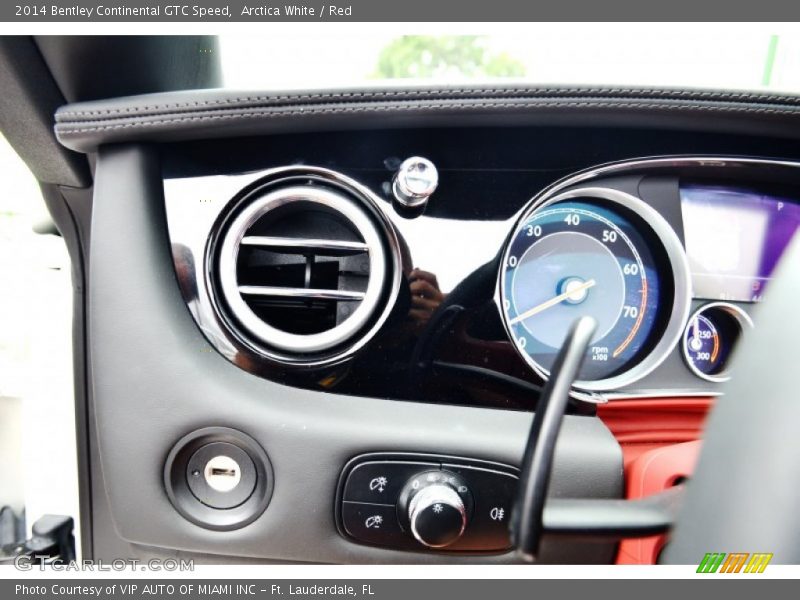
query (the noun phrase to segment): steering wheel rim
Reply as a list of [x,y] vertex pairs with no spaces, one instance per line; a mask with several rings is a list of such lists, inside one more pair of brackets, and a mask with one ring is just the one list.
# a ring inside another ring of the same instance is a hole
[[664,563],[698,565],[707,552],[773,553],[772,564],[800,564],[800,394],[797,390],[800,364],[800,235],[796,235],[783,257],[769,288],[767,300],[757,309],[755,330],[743,339],[734,359],[734,375],[709,417],[704,434],[703,449],[694,474],[687,486],[685,500],[664,556]]

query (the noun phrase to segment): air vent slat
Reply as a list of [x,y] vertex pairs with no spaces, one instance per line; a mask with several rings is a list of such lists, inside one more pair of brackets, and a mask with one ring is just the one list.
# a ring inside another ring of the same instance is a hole
[[279,252],[302,254],[311,254],[325,256],[344,256],[360,254],[369,252],[369,245],[359,242],[335,240],[277,237],[269,236],[245,236],[241,241],[241,245],[253,247],[257,247]]
[[273,358],[293,364],[325,360],[337,360],[365,344],[387,318],[396,298],[400,282],[399,253],[390,223],[377,208],[377,200],[354,182],[318,170],[310,178],[305,167],[299,176],[265,181],[234,204],[228,220],[220,227],[221,241],[215,248],[214,274],[221,299],[219,311],[229,318],[232,330],[253,348]]
[[362,301],[365,297],[365,293],[356,291],[301,288],[275,287],[267,286],[239,286],[239,292],[243,295],[313,299],[339,301]]

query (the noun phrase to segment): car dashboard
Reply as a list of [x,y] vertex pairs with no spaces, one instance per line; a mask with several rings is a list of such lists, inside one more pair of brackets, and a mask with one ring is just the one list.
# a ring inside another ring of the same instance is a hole
[[[371,164],[357,165],[342,157],[321,159],[321,166],[299,162],[238,173],[182,176],[168,172],[164,184],[170,241],[181,290],[197,324],[218,351],[245,370],[280,383],[367,397],[526,410],[532,410],[571,322],[584,314],[594,317],[599,325],[575,389],[573,410],[580,412],[583,404],[626,398],[715,396],[729,376],[729,361],[741,336],[754,326],[752,314],[800,220],[793,181],[799,166],[787,161],[716,156],[635,158],[583,169],[544,185],[541,180],[555,175],[530,168],[473,167],[420,157],[436,179],[435,189],[419,207],[407,207],[392,189],[405,156],[388,154],[370,157]],[[440,158],[438,148],[429,148],[425,155]]]
[[[526,439],[559,349],[576,318],[589,315],[597,326],[574,385],[556,446],[549,496],[554,499],[621,499],[672,486],[690,477],[706,412],[734,384],[736,350],[758,322],[763,297],[800,220],[800,155],[785,126],[798,109],[793,98],[672,90],[506,88],[399,89],[249,95],[210,90],[116,99],[65,106],[55,116],[60,143],[96,158],[88,252],[87,343],[91,449],[95,555],[157,556],[178,552],[211,562],[518,563],[509,533]],[[639,542],[545,535],[537,561],[571,563],[655,562],[667,539]],[[644,465],[662,450],[674,458],[657,481]]]

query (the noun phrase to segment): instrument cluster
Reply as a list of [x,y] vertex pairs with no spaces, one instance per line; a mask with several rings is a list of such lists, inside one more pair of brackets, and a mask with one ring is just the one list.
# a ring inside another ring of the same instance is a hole
[[[682,222],[670,223],[645,200],[618,187],[602,187],[595,180],[575,187],[559,186],[535,198],[521,215],[503,251],[497,295],[504,324],[515,349],[531,368],[546,379],[571,325],[581,316],[592,316],[598,328],[587,352],[575,389],[591,394],[610,392],[632,385],[656,369],[680,345],[686,366],[697,377],[716,384],[730,378],[730,359],[740,338],[754,325],[748,311],[759,302],[783,253],[800,226],[800,206],[794,199],[757,185],[751,187],[725,182],[699,182],[679,177],[677,183]],[[652,160],[649,168],[677,167],[681,161]]]

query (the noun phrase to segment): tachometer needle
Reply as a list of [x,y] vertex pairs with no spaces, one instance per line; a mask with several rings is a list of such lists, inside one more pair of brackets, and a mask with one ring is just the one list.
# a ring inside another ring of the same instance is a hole
[[511,320],[510,323],[512,325],[527,319],[541,312],[558,304],[571,296],[575,295],[596,285],[595,279],[591,279],[582,284],[566,291],[528,310]]

